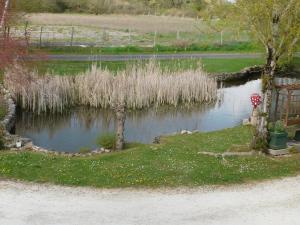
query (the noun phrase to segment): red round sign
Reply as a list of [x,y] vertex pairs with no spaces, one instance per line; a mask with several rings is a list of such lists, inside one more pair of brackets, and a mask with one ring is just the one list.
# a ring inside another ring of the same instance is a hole
[[251,100],[252,104],[254,107],[255,108],[259,105],[261,104],[261,96],[259,94],[255,93],[251,95]]

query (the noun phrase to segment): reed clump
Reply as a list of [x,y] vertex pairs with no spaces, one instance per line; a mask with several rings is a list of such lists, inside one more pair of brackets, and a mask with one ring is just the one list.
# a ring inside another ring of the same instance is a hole
[[118,104],[124,104],[127,108],[140,109],[158,105],[171,105],[176,106],[182,103],[207,103],[215,101],[217,97],[217,82],[206,74],[201,67],[184,71],[177,71],[162,70],[158,64],[154,61],[150,61],[146,66],[132,66],[123,71],[119,71],[116,75],[106,69],[98,68],[92,65],[91,69],[82,74],[75,76],[57,76],[49,75],[39,76],[36,71],[30,71],[19,67],[15,67],[7,71],[5,78],[5,85],[11,92],[21,106],[34,112],[39,113],[46,111],[55,112],[61,112],[67,107],[78,105],[90,106],[98,108],[110,108]]

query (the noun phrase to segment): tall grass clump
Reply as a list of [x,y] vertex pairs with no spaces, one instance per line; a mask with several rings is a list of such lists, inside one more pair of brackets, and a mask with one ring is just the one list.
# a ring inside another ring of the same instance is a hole
[[62,111],[67,107],[77,105],[82,105],[100,108],[110,108],[117,104],[124,104],[127,108],[138,109],[159,105],[171,105],[176,106],[182,103],[208,103],[214,101],[217,96],[217,82],[213,79],[208,77],[201,67],[184,71],[178,71],[162,70],[155,61],[151,61],[144,66],[140,66],[134,65],[122,71],[118,71],[115,75],[110,71],[94,66],[89,70],[82,74],[75,76],[58,76],[48,75],[40,76],[34,71],[23,70],[17,67],[6,72],[5,85],[11,91],[15,98],[22,107],[38,113],[45,111],[58,112]]
[[65,107],[70,106],[75,104],[76,99],[74,98],[76,95],[75,91],[76,91],[74,80],[71,78],[66,77],[50,76],[39,76],[37,72],[28,70],[22,67],[16,66],[8,71],[5,75],[5,85],[11,93],[19,105],[23,108],[29,109],[34,112],[40,113],[45,111],[49,111],[53,112],[58,111],[63,111]]
[[105,133],[101,135],[97,138],[96,142],[99,147],[102,147],[106,149],[114,150],[116,148],[115,143],[116,145],[116,135],[113,133]]

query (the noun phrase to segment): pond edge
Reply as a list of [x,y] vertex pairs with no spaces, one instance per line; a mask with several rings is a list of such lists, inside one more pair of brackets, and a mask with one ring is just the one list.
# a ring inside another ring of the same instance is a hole
[[[53,150],[46,149],[39,146],[34,145],[30,139],[15,135],[10,133],[14,129],[16,120],[16,104],[11,94],[4,86],[5,85],[0,85],[1,90],[3,91],[4,97],[5,102],[7,107],[7,113],[4,119],[0,121],[1,125],[5,128],[5,133],[6,147],[11,150],[18,151],[22,151],[26,150],[43,153],[57,155],[72,156],[70,157],[79,156],[83,156],[83,157],[112,152],[111,150],[101,148],[87,153],[78,153],[60,152]],[[249,67],[245,68],[239,72],[231,73],[211,74],[218,82],[233,81],[242,79],[251,78],[252,76],[256,76],[261,74],[264,68],[260,66]],[[21,141],[22,146],[17,149],[16,143]]]

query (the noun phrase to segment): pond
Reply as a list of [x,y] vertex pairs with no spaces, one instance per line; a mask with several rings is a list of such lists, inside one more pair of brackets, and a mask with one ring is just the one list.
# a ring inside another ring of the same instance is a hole
[[[252,108],[250,100],[250,94],[261,91],[261,84],[260,80],[253,80],[238,84],[231,84],[219,89],[218,94],[218,100],[213,104],[207,105],[181,106],[177,108],[171,107],[167,107],[153,108],[141,111],[128,111],[125,126],[125,137],[127,142],[133,142],[152,143],[157,136],[169,134],[184,130],[195,131],[212,131],[232,127],[241,124],[242,120],[250,116]],[[114,130],[115,119],[112,111],[108,110],[89,108],[77,108],[61,114],[47,114],[37,115],[29,112],[18,110],[16,126],[16,134],[29,138],[33,141],[34,144],[50,150],[69,152],[78,152],[80,148],[85,148],[96,149],[95,139],[102,134]]]

